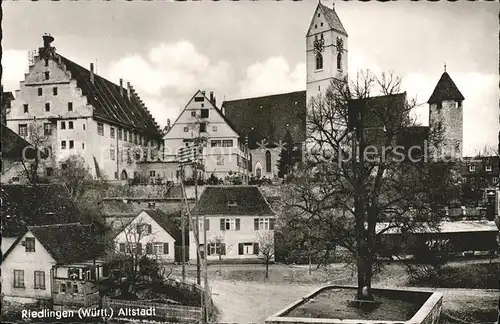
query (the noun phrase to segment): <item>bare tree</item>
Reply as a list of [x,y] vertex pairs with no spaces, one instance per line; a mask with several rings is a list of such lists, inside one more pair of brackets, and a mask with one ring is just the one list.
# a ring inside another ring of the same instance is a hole
[[[455,161],[445,160],[428,161],[428,156],[436,157],[436,153],[443,136],[443,126],[438,124],[428,129],[420,128],[410,113],[416,106],[415,100],[407,101],[405,93],[400,93],[401,79],[390,73],[377,77],[368,71],[359,74],[353,83],[346,80],[333,82],[324,97],[320,96],[309,103],[307,120],[308,134],[308,152],[303,170],[298,179],[289,185],[288,190],[293,199],[285,199],[285,205],[302,213],[301,218],[309,228],[319,229],[311,232],[315,239],[327,242],[327,249],[339,245],[349,250],[355,258],[358,272],[358,286],[357,299],[372,300],[371,286],[376,262],[382,250],[381,236],[393,227],[408,232],[424,227],[439,230],[438,225],[445,213],[445,209],[456,197],[459,172]],[[382,96],[371,99],[377,88]],[[415,137],[423,140],[415,142]]]
[[265,279],[267,280],[269,277],[269,266],[274,260],[275,254],[274,235],[274,231],[265,231],[265,232],[257,234],[257,241],[258,255],[260,259],[264,261],[265,265]]
[[[220,236],[217,236],[212,239],[208,241],[207,251],[207,255],[215,255],[218,257],[219,265],[219,270],[216,271],[219,273],[219,276],[222,276],[222,261],[223,259],[231,249],[232,245],[227,245],[225,242],[224,237]],[[212,251],[211,249],[213,245],[214,249]]]
[[21,159],[21,163],[23,167],[22,173],[30,183],[35,184],[40,182],[40,177],[41,167],[43,166],[44,160],[52,154],[51,149],[52,138],[51,138],[50,134],[45,131],[43,122],[34,120],[28,124],[27,131],[27,135],[26,139],[31,145],[30,149],[24,151],[22,155],[33,155],[31,156],[23,156]]

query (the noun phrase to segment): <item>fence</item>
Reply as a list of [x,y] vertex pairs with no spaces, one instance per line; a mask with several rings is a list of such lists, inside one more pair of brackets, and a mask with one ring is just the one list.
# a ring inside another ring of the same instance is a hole
[[[188,291],[195,294],[201,298],[201,296],[203,293],[203,287],[194,282],[182,281],[170,278],[165,281],[166,286],[173,287],[181,291]],[[208,285],[206,294],[207,298],[207,311],[209,316],[214,313],[215,307],[212,299],[212,295],[210,287]]]
[[[201,321],[202,312],[200,307],[185,306],[164,304],[145,301],[133,301],[112,299],[104,297],[102,301],[103,303],[103,308],[109,308],[113,309],[114,317],[117,318],[130,318],[131,321],[148,320],[157,320],[163,322],[186,323],[193,323]],[[135,316],[131,317],[128,313],[123,315],[119,313],[119,309],[137,309],[135,308],[144,309],[154,309],[154,314],[147,316]]]

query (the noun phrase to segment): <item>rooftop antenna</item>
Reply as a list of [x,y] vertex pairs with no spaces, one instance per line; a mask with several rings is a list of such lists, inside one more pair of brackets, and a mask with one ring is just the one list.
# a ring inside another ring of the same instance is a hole
[[444,72],[446,72],[446,61],[444,64]]

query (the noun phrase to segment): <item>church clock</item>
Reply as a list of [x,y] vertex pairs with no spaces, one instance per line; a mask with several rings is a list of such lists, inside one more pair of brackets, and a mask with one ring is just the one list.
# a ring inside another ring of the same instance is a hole
[[316,39],[314,42],[314,51],[317,53],[323,52],[324,46],[324,39],[322,38],[320,39]]

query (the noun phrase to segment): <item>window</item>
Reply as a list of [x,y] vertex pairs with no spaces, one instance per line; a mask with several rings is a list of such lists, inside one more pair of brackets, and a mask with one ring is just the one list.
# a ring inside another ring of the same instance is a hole
[[208,118],[209,116],[209,110],[207,109],[201,109],[201,118]]
[[35,238],[31,237],[27,237],[25,240],[25,251],[28,252],[35,252]]
[[28,106],[29,108],[28,104],[24,104],[23,107],[24,113],[28,113]]
[[192,117],[196,117],[196,111],[192,111],[191,114]]
[[14,270],[14,288],[23,288],[25,287],[24,282],[24,270]]
[[125,243],[119,243],[119,252],[125,253]]
[[224,219],[224,218],[220,220],[220,230],[223,231],[230,230],[234,230],[239,231],[240,229],[240,219]]
[[152,246],[152,250],[153,254],[168,254],[169,252],[168,243],[153,243]]
[[239,243],[238,246],[238,254],[241,255],[253,255],[253,254],[257,255],[259,250],[259,246],[258,243]]
[[61,130],[62,129],[66,129],[66,124],[63,120],[60,125]]
[[18,129],[19,131],[18,132],[20,136],[25,137],[29,134],[28,133],[27,124],[19,124]]
[[152,177],[155,177],[156,175],[155,170],[151,170],[149,174],[151,178]]
[[125,129],[123,132],[123,140],[126,141],[127,141],[127,135],[128,137],[127,132]]
[[217,126],[213,126],[212,129],[213,132],[217,132]]
[[83,130],[87,129],[86,128],[85,124],[83,124]]
[[46,176],[49,177],[53,176],[54,171],[53,168],[49,167],[47,167],[46,170]]
[[321,28],[323,26],[323,22],[321,22],[320,24]]
[[184,127],[183,131],[184,129],[184,132],[188,132],[188,127],[186,127],[188,126]]
[[492,170],[492,166],[490,165],[486,165],[485,167],[485,171],[491,172]]
[[222,141],[220,140],[212,140],[211,143],[211,147],[221,147],[222,145]]
[[78,285],[77,284],[73,284],[73,293],[76,294],[78,293]]
[[118,129],[118,139],[121,140],[122,140],[123,133],[122,135],[122,129]]
[[51,123],[44,123],[44,135],[51,135],[52,133],[52,127]]
[[43,92],[42,88],[38,88],[38,96],[42,96]]
[[66,141],[62,140],[64,141],[61,141],[61,149],[66,149]]
[[223,140],[223,147],[233,147],[233,140]]
[[115,150],[114,146],[111,146],[110,151],[110,158],[111,160],[115,160]]
[[48,67],[49,63],[49,60],[47,59],[44,60],[45,64],[45,67]]
[[85,145],[86,144],[82,143],[82,150],[85,149]]
[[53,87],[53,95],[56,96],[58,95],[58,88],[57,87]]
[[342,54],[340,51],[337,55],[337,68],[338,70],[342,70],[342,64],[341,66],[342,61],[341,63],[342,59]]
[[149,224],[140,224],[136,225],[136,233],[141,234],[151,234],[152,232],[152,226]]
[[69,121],[68,123],[68,127],[69,129],[73,129],[74,128],[73,121]]
[[274,230],[275,220],[272,218],[254,218],[254,230]]
[[[210,229],[210,219],[205,219],[205,225],[206,231],[209,231]],[[200,220],[199,224],[199,228],[200,232],[203,232],[204,231],[203,224]]]
[[73,149],[74,147],[74,141],[73,140],[69,140],[69,149]]
[[224,156],[220,155],[218,155],[217,158],[217,165],[224,165]]
[[268,152],[267,150],[265,154],[266,160],[266,173],[271,173],[271,164],[272,166],[271,159],[271,153],[268,149]]
[[438,102],[437,104],[437,108],[440,109],[442,108],[442,102]]
[[40,289],[45,290],[45,272],[43,271],[34,271],[34,289]]
[[110,127],[110,137],[114,139],[115,137],[115,129],[114,127]]
[[202,132],[206,132],[206,128],[207,124],[205,123],[200,123],[199,126],[199,131]]
[[129,138],[128,140],[131,144],[133,141],[133,133],[131,132],[129,132]]
[[104,127],[103,123],[98,123],[97,126],[97,131],[98,135],[99,135],[103,136],[104,134]]
[[208,255],[226,255],[226,247],[225,243],[211,243],[208,245],[207,254]]
[[50,74],[49,72],[45,72],[44,74],[45,76],[45,80],[49,80]]
[[204,101],[204,97],[195,97],[194,100],[196,102],[203,102]]
[[65,163],[64,162],[61,166],[61,167],[63,170],[67,169],[67,164]]
[[316,56],[316,70],[322,70],[323,68],[323,58],[321,54],[319,52]]
[[317,29],[317,24],[315,24],[315,29]]
[[45,103],[45,111],[48,112],[50,111],[50,103]]
[[134,144],[138,144],[138,136],[135,132],[134,135]]
[[476,170],[476,166],[474,165],[470,165],[469,168],[470,173],[471,172],[475,172]]
[[60,290],[58,290],[62,293],[65,293],[66,291],[66,284],[62,283],[61,285],[60,283]]

